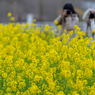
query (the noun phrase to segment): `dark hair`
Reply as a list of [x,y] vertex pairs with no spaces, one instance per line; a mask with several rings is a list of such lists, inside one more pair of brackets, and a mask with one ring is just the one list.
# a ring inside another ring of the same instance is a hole
[[[63,7],[63,11],[65,9],[69,10],[68,9],[72,11],[72,14],[77,14],[79,18],[79,15],[74,9],[73,5],[70,3],[65,4]],[[66,22],[65,16],[64,18],[64,22]]]
[[64,5],[63,10],[66,9],[70,9],[74,15],[76,13],[72,4],[70,3],[68,3]]

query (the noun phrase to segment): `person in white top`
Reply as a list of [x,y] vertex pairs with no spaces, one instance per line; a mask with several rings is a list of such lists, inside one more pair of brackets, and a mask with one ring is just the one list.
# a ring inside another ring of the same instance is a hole
[[95,40],[95,33],[92,32],[95,30],[95,10],[93,9],[88,9],[84,14],[82,18],[83,18],[83,19],[87,24],[87,29],[86,33],[88,34],[88,37],[93,37],[93,40]]
[[59,36],[64,33],[65,28],[67,31],[67,33],[72,30],[73,30],[75,24],[76,25],[77,25],[79,21],[79,17],[78,14],[74,9],[73,5],[70,3],[66,3],[63,7],[62,14],[61,14],[54,20],[55,21],[53,22],[58,21],[57,26],[60,25],[62,26],[62,31],[60,31],[58,32],[58,36]]

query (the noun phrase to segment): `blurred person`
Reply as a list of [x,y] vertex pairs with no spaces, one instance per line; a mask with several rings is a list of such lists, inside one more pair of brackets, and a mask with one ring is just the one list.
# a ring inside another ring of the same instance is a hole
[[[72,30],[73,30],[75,24],[76,25],[77,25],[79,21],[79,17],[75,10],[74,9],[72,4],[70,3],[68,3],[64,5],[63,8],[62,14],[59,15],[54,21],[55,25],[58,25],[56,26],[61,25],[62,29],[60,32],[59,30],[57,36],[61,36],[59,35],[63,34],[64,30],[68,31],[67,32],[67,33]],[[56,22],[57,20],[57,24]]]
[[95,33],[92,32],[95,32],[95,10],[93,9],[87,9],[83,16],[83,20],[87,23],[87,29],[86,33],[88,36],[89,37],[93,37],[93,40],[95,40]]

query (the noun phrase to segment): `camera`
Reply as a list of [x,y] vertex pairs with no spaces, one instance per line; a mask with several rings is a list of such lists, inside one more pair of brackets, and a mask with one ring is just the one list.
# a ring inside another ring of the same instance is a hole
[[71,11],[72,10],[68,9],[66,14],[69,15],[71,14]]
[[91,13],[89,17],[90,18],[92,19],[95,18],[95,13]]

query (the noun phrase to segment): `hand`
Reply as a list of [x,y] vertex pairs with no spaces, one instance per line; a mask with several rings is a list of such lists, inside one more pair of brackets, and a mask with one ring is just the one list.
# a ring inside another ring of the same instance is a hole
[[70,17],[72,13],[71,11],[71,14],[67,15],[67,10],[65,8],[63,11],[63,15],[62,13],[63,17],[67,16],[65,17]]
[[64,9],[62,14],[64,18],[66,15],[67,11],[68,10]]
[[90,9],[88,10],[92,13],[95,13],[95,10],[94,9]]

